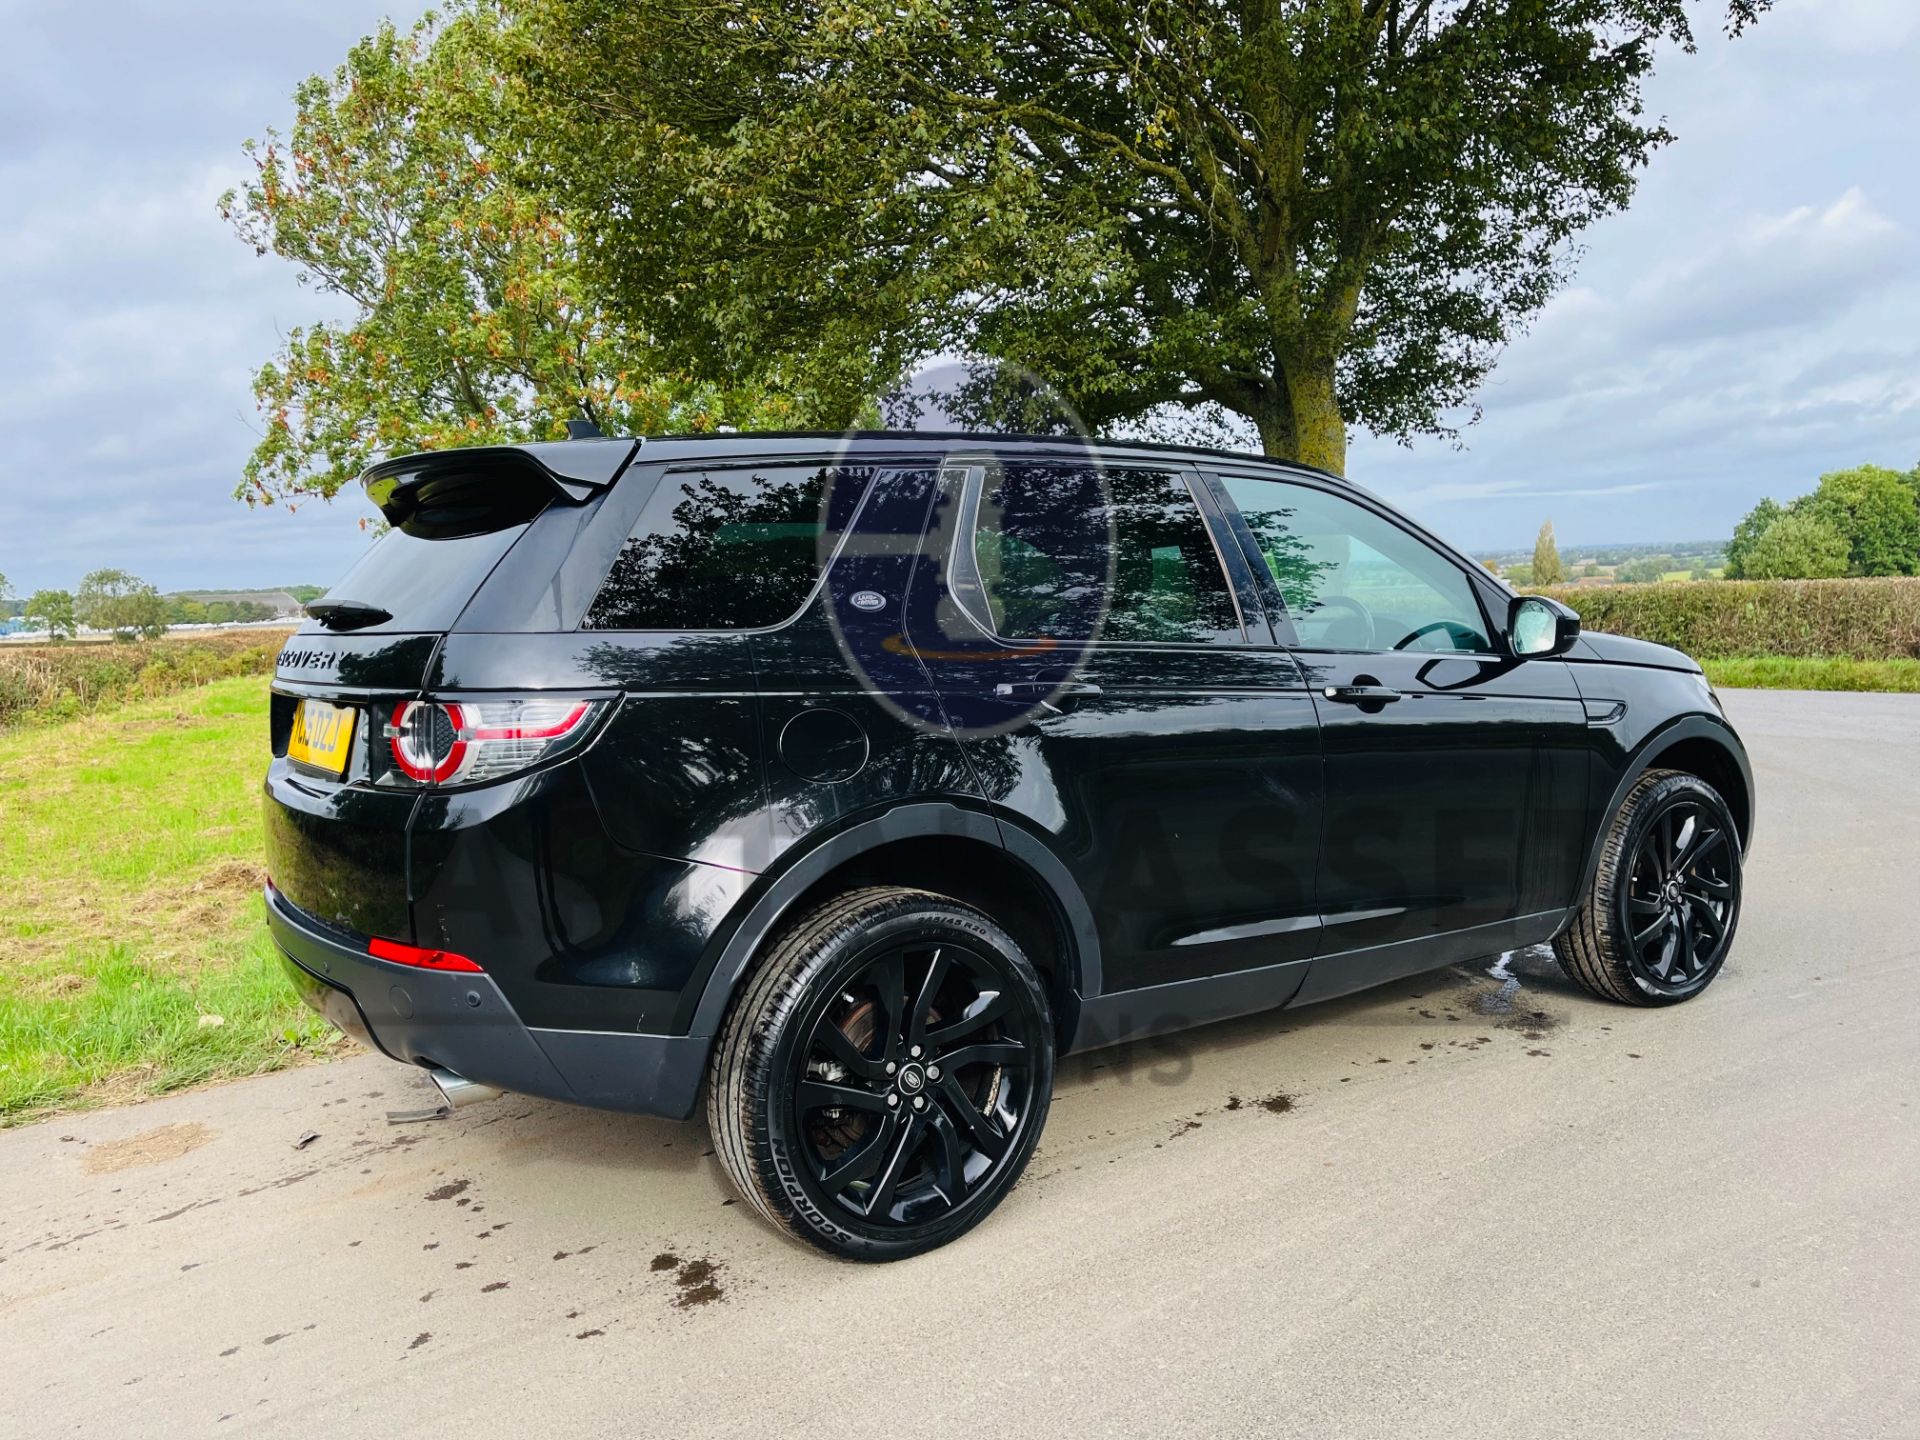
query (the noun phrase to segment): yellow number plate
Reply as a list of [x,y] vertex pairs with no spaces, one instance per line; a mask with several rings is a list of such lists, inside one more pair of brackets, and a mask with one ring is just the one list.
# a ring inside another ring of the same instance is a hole
[[350,753],[357,711],[303,698],[296,707],[288,744],[288,757],[297,762],[337,776],[344,773]]

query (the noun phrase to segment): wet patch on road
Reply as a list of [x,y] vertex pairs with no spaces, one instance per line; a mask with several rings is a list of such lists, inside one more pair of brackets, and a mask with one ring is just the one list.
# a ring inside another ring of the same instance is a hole
[[718,1281],[724,1267],[710,1258],[685,1259],[670,1251],[656,1254],[648,1266],[651,1272],[669,1275],[677,1290],[670,1303],[678,1309],[699,1308],[723,1299],[726,1292]]

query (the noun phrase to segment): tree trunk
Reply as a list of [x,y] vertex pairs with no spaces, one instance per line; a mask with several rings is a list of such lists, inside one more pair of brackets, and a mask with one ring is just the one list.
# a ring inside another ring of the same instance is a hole
[[1294,423],[1291,408],[1283,397],[1272,403],[1257,404],[1249,415],[1256,428],[1263,453],[1269,457],[1294,459],[1295,443]]
[[1286,387],[1290,401],[1293,451],[1289,458],[1343,476],[1346,459],[1346,431],[1336,392],[1333,361],[1315,358],[1286,366]]
[[1250,395],[1246,404],[1228,402],[1254,423],[1264,455],[1314,466],[1344,476],[1346,452],[1345,422],[1338,405],[1333,362],[1301,357],[1282,360],[1282,373]]

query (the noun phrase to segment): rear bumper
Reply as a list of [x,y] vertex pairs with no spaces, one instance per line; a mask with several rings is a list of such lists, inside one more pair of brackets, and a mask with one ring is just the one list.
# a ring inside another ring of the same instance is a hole
[[686,1119],[697,1104],[712,1038],[537,1029],[526,1026],[487,974],[432,971],[380,961],[314,923],[270,887],[264,895],[270,931],[289,978],[302,998],[344,1032],[403,1063],[444,1068],[464,1078],[514,1092],[605,1108]]

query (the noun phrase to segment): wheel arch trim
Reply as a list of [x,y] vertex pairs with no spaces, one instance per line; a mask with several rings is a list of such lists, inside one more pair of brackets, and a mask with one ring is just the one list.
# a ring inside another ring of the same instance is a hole
[[901,805],[828,835],[789,861],[755,897],[725,943],[704,984],[690,1022],[690,1035],[717,1036],[733,997],[766,941],[800,897],[836,870],[876,850],[904,840],[946,838],[974,840],[992,846],[1023,866],[1058,906],[1066,924],[1068,980],[1076,996],[1083,999],[1101,994],[1102,976],[1100,949],[1092,909],[1070,871],[1043,841],[1017,825],[1004,824],[991,814],[943,802],[920,802]]
[[[1744,802],[1745,824],[1739,840],[1743,857],[1750,849],[1754,827],[1755,800],[1751,766],[1742,743],[1726,721],[1706,714],[1691,714],[1676,718],[1644,738],[1631,754],[1613,790],[1599,816],[1590,840],[1576,897],[1584,897],[1591,888],[1609,830],[1628,794],[1649,770],[1659,768],[1661,757],[1688,741],[1703,740],[1722,750],[1737,772],[1744,792],[1741,797],[1725,797],[1731,806],[1736,800]],[[1581,898],[1577,898],[1568,917],[1578,912]]]

